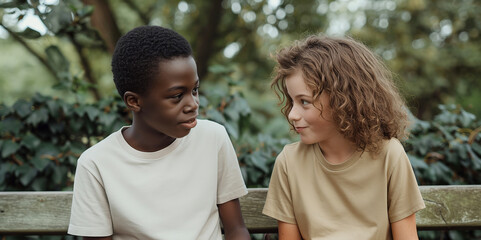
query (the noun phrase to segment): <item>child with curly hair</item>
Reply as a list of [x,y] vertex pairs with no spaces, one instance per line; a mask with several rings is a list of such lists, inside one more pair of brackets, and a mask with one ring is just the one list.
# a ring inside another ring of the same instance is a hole
[[279,239],[417,239],[415,213],[425,207],[409,160],[399,140],[405,138],[408,121],[405,104],[392,80],[392,76],[380,59],[362,44],[350,38],[336,38],[324,36],[310,36],[278,52],[276,59],[278,63],[272,84],[283,105],[282,111],[292,127],[300,136],[300,142],[286,145],[276,160],[263,213],[278,220]]

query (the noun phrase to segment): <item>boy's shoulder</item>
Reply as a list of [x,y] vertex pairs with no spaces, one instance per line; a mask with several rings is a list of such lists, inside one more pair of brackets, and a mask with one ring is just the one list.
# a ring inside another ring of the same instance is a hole
[[204,119],[197,119],[198,124],[197,125],[196,127],[192,129],[193,132],[203,134],[209,133],[210,134],[218,134],[224,132],[226,132],[226,130],[224,126],[216,122],[210,120]]
[[120,146],[117,139],[120,135],[121,137],[121,129],[119,129],[97,143],[93,145],[88,148],[80,155],[84,157],[84,158],[88,156],[98,156],[110,151],[116,151]]

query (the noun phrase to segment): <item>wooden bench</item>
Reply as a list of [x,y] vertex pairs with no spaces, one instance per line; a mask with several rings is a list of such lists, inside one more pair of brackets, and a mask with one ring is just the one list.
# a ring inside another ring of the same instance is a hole
[[[72,192],[0,192],[0,235],[45,235],[49,234],[62,235],[66,234],[69,220]],[[448,230],[481,229],[481,185],[454,185],[449,186],[421,186],[420,189],[427,208],[417,213],[417,226],[419,230]],[[244,219],[248,228],[251,233],[277,233],[277,221],[261,214],[267,192],[266,188],[251,188],[248,195],[240,199]]]

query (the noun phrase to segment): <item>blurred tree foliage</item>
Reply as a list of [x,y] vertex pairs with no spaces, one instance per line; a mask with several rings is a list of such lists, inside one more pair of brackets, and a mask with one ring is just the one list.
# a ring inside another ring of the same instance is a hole
[[[351,35],[367,44],[384,58],[398,77],[399,83],[413,113],[422,119],[431,119],[437,112],[437,103],[457,103],[477,115],[481,115],[481,107],[473,103],[481,101],[481,88],[478,79],[481,62],[480,48],[481,31],[481,2],[469,0],[442,0],[438,1],[416,0],[385,0],[381,1],[367,0],[348,1],[336,0],[215,0],[211,1],[147,0],[140,2],[128,0],[112,0],[106,1],[80,0],[49,1],[5,0],[0,5],[1,25],[8,33],[9,38],[0,41],[15,42],[31,53],[58,82],[64,81],[54,71],[54,67],[69,71],[91,85],[88,100],[96,99],[113,94],[109,62],[111,53],[118,38],[133,27],[145,24],[163,25],[178,31],[192,43],[201,79],[216,83],[216,78],[208,72],[208,66],[215,64],[233,66],[245,89],[264,99],[247,99],[253,108],[269,118],[279,115],[258,102],[273,101],[272,95],[267,88],[274,61],[269,57],[276,49],[304,36],[321,32],[338,35]],[[45,34],[29,28],[22,28],[22,20],[32,15],[39,16],[48,29]],[[0,73],[0,81],[5,86],[14,86],[6,79],[12,77],[10,70],[8,75]],[[72,64],[52,66],[52,58]],[[13,104],[14,99],[4,90],[2,96]],[[26,75],[27,80],[35,75]],[[28,57],[22,54],[21,60]]]
[[[403,0],[370,1],[318,0],[215,0],[210,1],[148,0],[141,1],[121,0],[68,0],[58,1],[36,0],[0,0],[1,53],[0,70],[0,190],[69,190],[71,186],[77,157],[84,150],[121,126],[129,123],[130,116],[114,89],[110,68],[111,53],[119,37],[134,27],[145,24],[160,25],[174,29],[186,37],[193,46],[201,80],[201,115],[224,125],[232,138],[240,160],[245,179],[249,187],[267,187],[275,157],[284,144],[294,140],[269,88],[269,80],[274,63],[269,56],[280,47],[307,35],[322,32],[333,35],[351,35],[364,42],[382,56],[393,70],[414,114],[412,137],[404,143],[420,184],[480,184],[481,150],[480,123],[475,116],[481,114],[481,106],[473,103],[481,101],[481,88],[478,79],[481,63],[480,47],[481,13],[481,2],[469,0]],[[421,233],[422,239],[473,239],[480,236],[479,232],[462,233],[451,231],[445,233],[427,232]],[[46,27],[46,32],[24,26],[24,20],[37,15]]]
[[[481,101],[480,95],[481,83],[479,76],[481,75],[481,16],[481,2],[468,0],[450,1],[407,0],[405,1],[394,1],[395,5],[389,5],[390,1],[373,2],[373,9],[367,10],[365,19],[366,23],[362,28],[353,31],[353,35],[363,40],[369,45],[375,47],[378,53],[386,59],[394,72],[398,74],[407,99],[414,114],[425,119],[431,119],[435,112],[434,110],[439,103],[458,103],[479,116],[481,111],[477,102]],[[381,5],[384,10],[377,11],[375,5]]]

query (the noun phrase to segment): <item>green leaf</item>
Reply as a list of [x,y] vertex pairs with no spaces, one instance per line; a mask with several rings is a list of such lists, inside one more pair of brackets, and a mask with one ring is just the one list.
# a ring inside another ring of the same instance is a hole
[[51,7],[52,11],[51,10],[48,14],[44,15],[44,22],[47,28],[51,31],[56,34],[62,30],[62,29],[66,28],[72,23],[73,19],[72,13],[68,6],[66,5],[65,1],[58,1],[60,2],[56,5],[52,5]]
[[91,5],[87,5],[83,7],[77,11],[78,16],[81,18],[88,16],[89,16],[93,13],[94,7]]
[[118,115],[110,113],[108,114],[104,114],[99,116],[99,122],[106,126],[109,126],[116,120],[117,116]]
[[268,173],[269,171],[269,169],[267,165],[264,156],[263,158],[258,150],[250,155],[250,159],[254,165],[255,166],[263,171],[263,172]]
[[416,169],[424,169],[428,168],[428,166],[424,160],[416,156],[408,154],[409,159],[413,168]]
[[8,107],[2,103],[0,103],[0,118],[7,115],[11,112],[9,107]]
[[40,139],[39,139],[34,135],[30,133],[29,133],[23,137],[20,143],[21,145],[26,147],[27,149],[34,150],[40,145],[41,141]]
[[15,166],[11,163],[7,162],[3,163],[0,162],[0,184],[2,181],[3,183],[6,176],[8,172],[9,174],[15,170]]
[[83,116],[85,112],[85,106],[81,105],[77,106],[76,105],[73,109],[73,110],[77,115],[79,117],[83,117]]
[[15,0],[13,1],[5,2],[0,4],[0,8],[13,8],[26,9],[28,8],[28,4],[26,0]]
[[85,109],[85,111],[87,114],[87,115],[91,121],[94,121],[97,116],[101,113],[101,111],[95,107],[91,106],[87,106]]
[[47,182],[48,184],[47,178],[43,177],[36,177],[33,181],[31,185],[32,189],[35,191],[45,191],[50,189],[47,189]]
[[55,134],[58,133],[62,133],[64,131],[65,127],[65,123],[63,122],[52,122],[54,123],[50,123],[49,126],[50,131]]
[[84,124],[84,122],[83,121],[79,121],[75,119],[69,119],[69,123],[68,124],[69,130],[74,131],[72,132],[76,132],[80,131]]
[[206,108],[209,102],[207,98],[204,96],[199,96],[199,106],[201,109]]
[[31,161],[32,165],[39,171],[43,171],[51,162],[51,160],[44,158],[34,157]]
[[218,111],[214,109],[208,109],[206,113],[206,117],[211,120],[221,124],[224,124],[226,121],[223,115]]
[[227,118],[234,122],[237,122],[238,121],[240,117],[239,113],[236,109],[232,108],[227,108],[224,110],[224,114],[228,117]]
[[26,123],[27,123],[31,124],[35,126],[39,124],[40,123],[46,123],[48,120],[48,111],[46,108],[42,107],[32,112],[28,118],[26,119]]
[[59,102],[60,108],[63,113],[68,116],[72,114],[71,113],[75,107],[74,105],[69,104],[65,102]]
[[248,103],[244,98],[238,96],[237,95],[231,103],[232,107],[232,108],[239,112],[242,115],[247,115],[251,113],[251,109]]
[[466,148],[470,155],[473,169],[477,171],[481,169],[481,160],[472,149],[469,145],[466,145]]
[[37,174],[37,170],[34,168],[28,168],[28,171],[24,172],[20,175],[20,179],[19,179],[23,186],[27,186],[36,176]]
[[481,155],[481,145],[479,143],[475,142],[474,141],[471,145],[471,146],[474,151],[475,152],[479,155]]
[[111,126],[111,128],[107,128],[108,130],[108,132],[113,132],[118,130],[127,124],[128,124],[128,123],[118,120],[119,121],[115,121]]
[[59,115],[60,105],[56,100],[51,99],[47,101],[46,104],[52,116],[57,116]]
[[18,35],[29,39],[36,39],[42,36],[41,35],[39,32],[38,32],[34,30],[29,27],[28,27],[22,32],[17,32]]
[[49,64],[56,72],[56,73],[60,78],[64,79],[68,79],[69,73],[69,62],[57,46],[52,45],[48,47],[45,50]]
[[229,123],[230,122],[225,122],[227,123],[224,123],[224,127],[225,127],[230,137],[232,137],[234,139],[238,139],[239,137],[239,132],[237,127],[235,127],[237,126]]
[[67,162],[70,164],[75,166],[77,162],[78,158],[77,157],[69,156],[68,157]]
[[36,103],[40,104],[44,104],[46,101],[51,100],[51,97],[50,96],[46,96],[38,93],[34,93],[36,94],[32,97],[33,102]]
[[468,127],[473,123],[476,118],[475,115],[470,113],[463,110],[461,110],[460,118],[460,122],[462,127]]
[[6,158],[11,155],[15,153],[20,149],[21,145],[15,142],[11,141],[4,141],[2,147],[2,158]]
[[442,132],[447,141],[452,141],[454,140],[454,136],[449,132],[448,127],[449,126],[445,126],[438,123],[434,123],[433,126]]
[[91,47],[100,47],[104,44],[100,37],[99,36],[97,31],[92,29],[87,29],[82,32],[79,32],[75,34],[75,41],[80,44],[84,46]]
[[25,117],[32,112],[32,108],[33,104],[32,103],[22,99],[23,100],[19,100],[12,106],[13,108],[20,117],[23,118]]
[[37,153],[36,151],[35,157],[42,158],[47,158],[48,160],[48,156],[50,156],[54,157],[58,155],[59,155],[60,152],[57,146],[49,142],[42,142],[38,148],[37,149]]
[[450,149],[456,153],[460,157],[458,158],[464,159],[468,159],[468,152],[466,147],[467,145],[462,144],[455,140],[449,143],[450,147]]
[[58,185],[62,183],[63,179],[67,176],[68,169],[64,166],[59,166],[54,168],[53,167],[53,172],[52,177],[53,183]]
[[12,117],[7,117],[9,118],[6,118],[0,122],[0,133],[3,134],[9,132],[15,135],[18,135],[23,128],[24,126],[22,122]]

